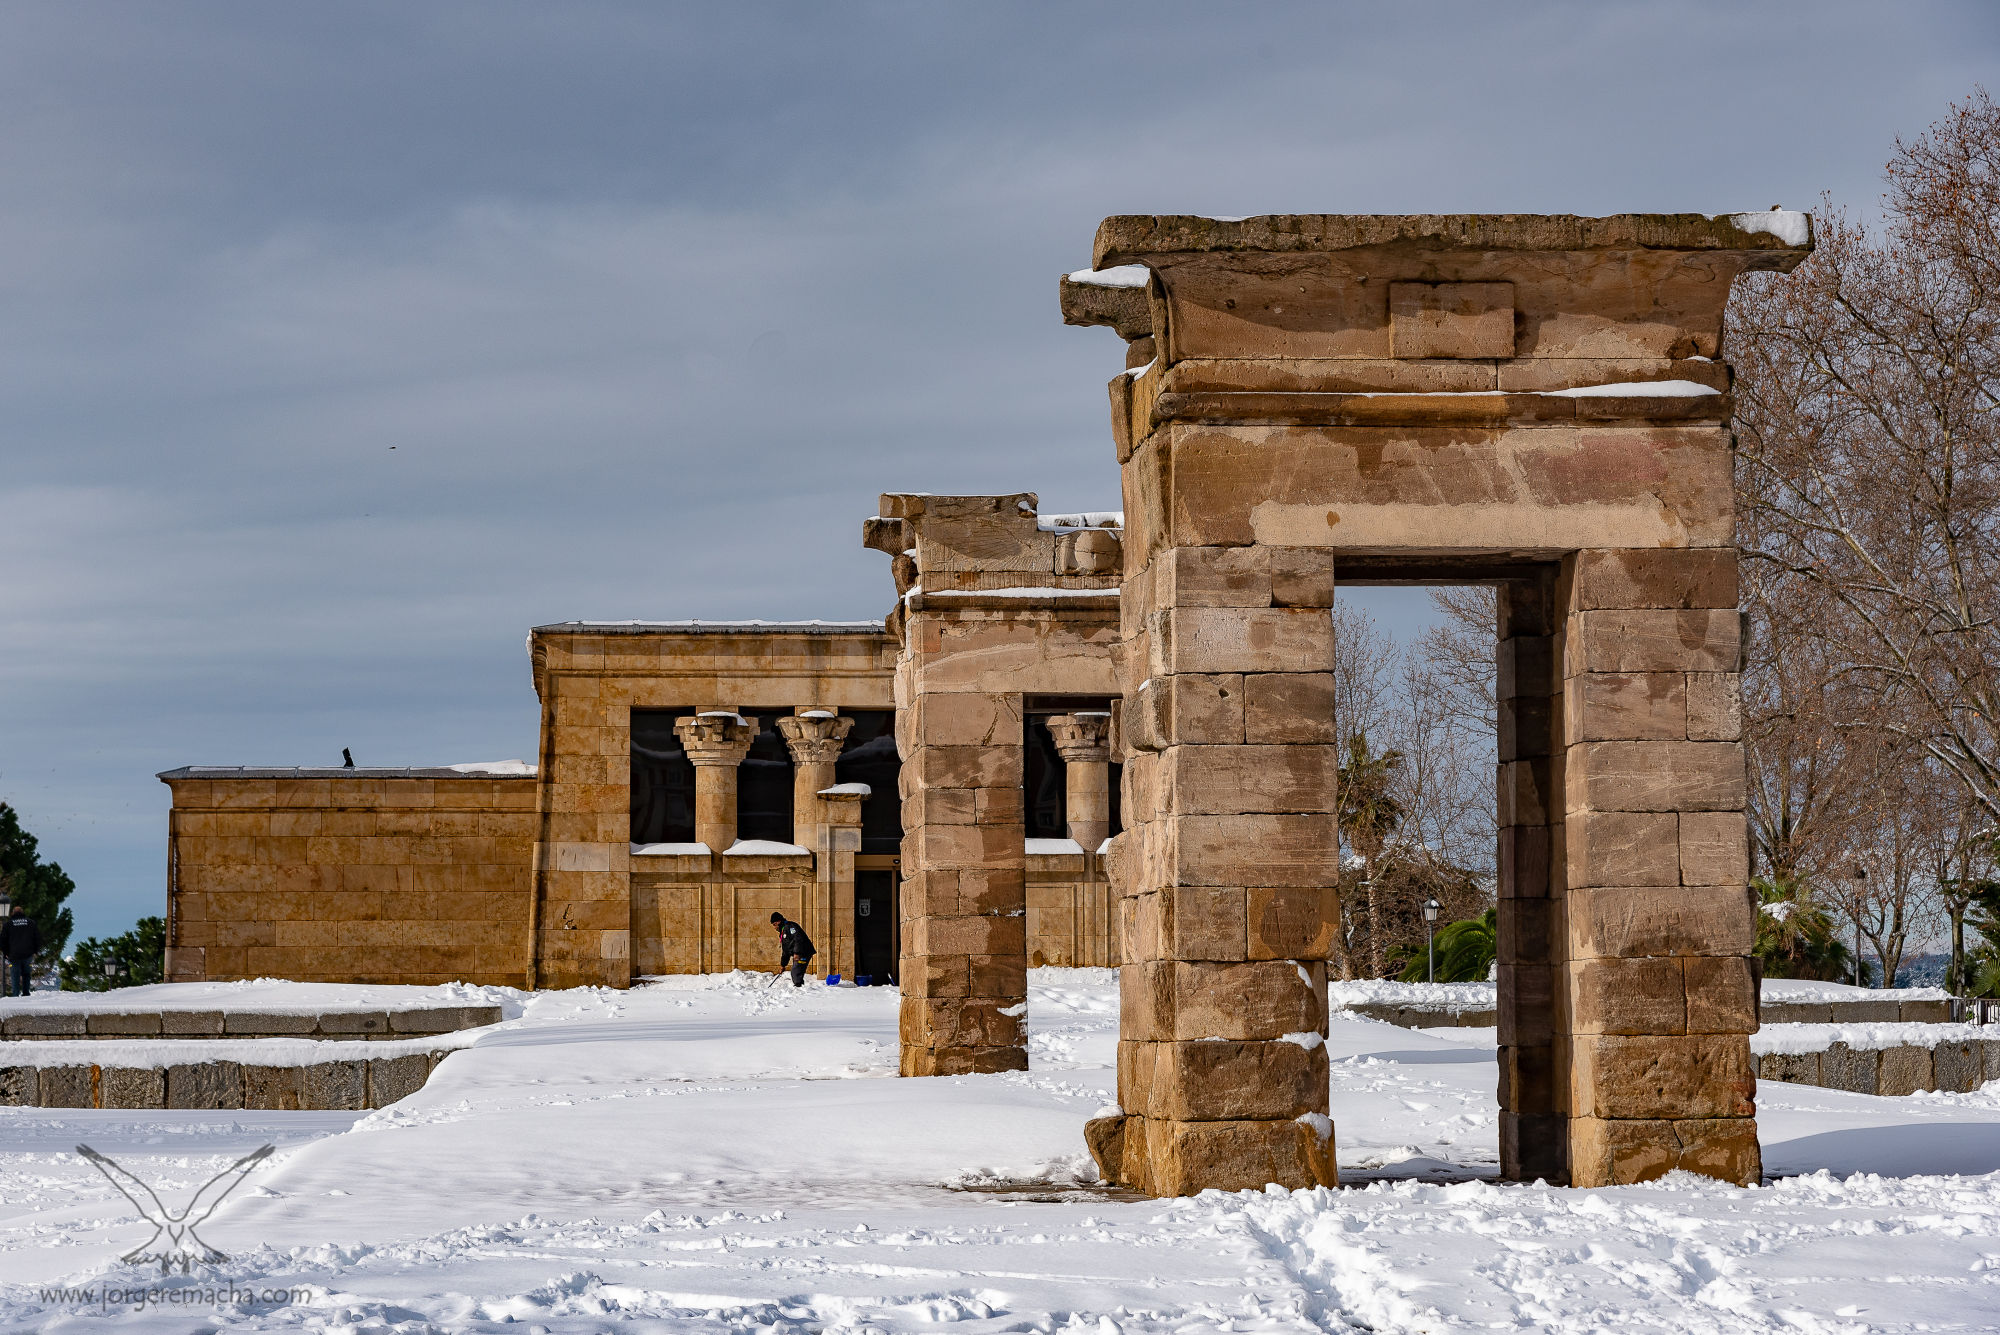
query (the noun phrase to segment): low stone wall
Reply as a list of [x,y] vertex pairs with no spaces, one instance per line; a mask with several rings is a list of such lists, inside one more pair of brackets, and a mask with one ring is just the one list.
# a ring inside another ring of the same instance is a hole
[[1954,1023],[1954,1003],[1950,1000],[1900,1000],[1888,999],[1821,1002],[1766,1002],[1759,1008],[1762,1023]]
[[1767,1027],[1752,1039],[1760,1079],[1838,1089],[1861,1094],[1902,1095],[1928,1091],[1969,1092],[2000,1078],[2000,1038],[1989,1027],[1925,1025],[1924,1031],[1839,1037],[1788,1032],[1789,1027]]
[[[1332,1008],[1408,1028],[1459,1027],[1489,1027],[1498,1024],[1492,984],[1415,984],[1351,983],[1334,985],[1331,991]],[[1954,1024],[1956,1008],[1963,1004],[1941,997],[1890,996],[1802,1001],[1765,999],[1758,1010],[1761,1024],[1853,1024],[1888,1023]],[[1355,995],[1341,999],[1341,988],[1353,989]]]
[[1338,1008],[1343,1011],[1407,1028],[1480,1027],[1493,1027],[1497,1025],[1497,1011],[1492,1008],[1440,1009],[1372,1002],[1346,1005]]
[[248,1039],[278,1037],[335,1040],[395,1040],[461,1031],[499,1023],[503,1017],[502,1007],[476,1005],[399,1010],[364,1010],[293,1013],[163,1009],[150,1011],[70,1010],[41,1009],[0,1013],[0,1040],[149,1039]]
[[278,1065],[222,1060],[206,1060],[153,1066],[69,1063],[41,1065],[0,1065],[0,1105],[66,1108],[233,1110],[362,1110],[387,1106],[418,1091],[451,1049]]

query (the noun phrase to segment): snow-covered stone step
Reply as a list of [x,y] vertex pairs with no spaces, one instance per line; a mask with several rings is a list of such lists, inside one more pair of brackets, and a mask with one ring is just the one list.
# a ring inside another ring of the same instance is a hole
[[417,1091],[448,1053],[473,1043],[473,1030],[450,1035],[370,1041],[332,1041],[294,1037],[196,1042],[146,1040],[21,1043],[10,1048],[0,1045],[0,1106],[148,1109],[357,1110],[387,1106]]
[[98,1005],[39,1005],[32,1008],[0,1008],[0,1040],[295,1038],[346,1041],[368,1039],[387,1040],[460,1031],[499,1023],[504,1015],[499,1005],[459,1005],[400,1009],[260,1010],[190,1009],[175,1007],[116,1009]]

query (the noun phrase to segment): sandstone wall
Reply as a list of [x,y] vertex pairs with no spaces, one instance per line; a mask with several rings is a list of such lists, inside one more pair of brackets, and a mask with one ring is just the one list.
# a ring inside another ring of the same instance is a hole
[[169,849],[169,978],[176,981],[279,977],[307,981],[431,984],[452,981],[520,985],[528,978],[527,928],[536,815],[535,778],[470,776],[451,771],[227,771],[184,769],[161,776],[172,792]]

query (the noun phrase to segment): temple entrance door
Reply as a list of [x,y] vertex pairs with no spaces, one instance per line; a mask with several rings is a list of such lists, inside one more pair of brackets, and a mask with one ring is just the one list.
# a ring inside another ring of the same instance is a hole
[[897,911],[897,871],[890,869],[858,869],[855,874],[854,973],[857,984],[864,978],[877,985],[894,981],[898,966],[896,933]]

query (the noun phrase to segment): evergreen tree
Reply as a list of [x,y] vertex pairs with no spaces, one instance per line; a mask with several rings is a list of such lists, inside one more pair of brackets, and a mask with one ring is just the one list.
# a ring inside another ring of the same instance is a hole
[[57,863],[40,861],[37,854],[38,840],[22,828],[14,808],[0,801],[0,894],[22,906],[39,927],[44,945],[35,962],[42,968],[60,958],[73,929],[73,914],[63,905],[76,886]]
[[1978,934],[1981,942],[1966,953],[1964,995],[1976,997],[2000,997],[2000,887],[1988,887],[1974,898],[1972,910],[1966,921]]
[[[60,982],[63,991],[99,991],[157,983],[163,981],[166,925],[162,917],[145,917],[129,932],[103,941],[93,937],[83,940],[60,965]],[[116,966],[116,971],[108,976],[104,968],[107,962]]]

